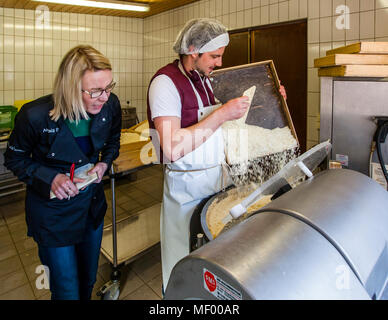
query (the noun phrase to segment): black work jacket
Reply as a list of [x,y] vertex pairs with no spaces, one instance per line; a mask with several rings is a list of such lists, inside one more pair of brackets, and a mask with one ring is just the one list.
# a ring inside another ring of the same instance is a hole
[[81,242],[85,228],[88,215],[92,216],[95,227],[99,226],[103,219],[107,206],[102,183],[98,184],[93,184],[69,200],[49,199],[52,181],[58,173],[68,173],[73,162],[77,168],[89,163],[105,162],[110,167],[113,161],[119,154],[121,126],[121,109],[119,99],[111,92],[109,99],[98,114],[91,116],[90,133],[93,151],[89,157],[82,152],[70,130],[61,117],[57,122],[50,119],[49,112],[54,106],[52,95],[45,96],[24,105],[15,118],[15,127],[11,134],[5,155],[5,166],[27,185],[26,200],[26,218],[28,229],[28,235],[33,237],[38,244],[51,247],[66,246]]

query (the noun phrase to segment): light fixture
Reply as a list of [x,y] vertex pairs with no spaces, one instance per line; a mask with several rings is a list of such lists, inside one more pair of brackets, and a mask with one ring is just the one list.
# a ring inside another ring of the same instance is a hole
[[83,0],[32,0],[38,2],[51,3],[68,5],[81,6],[91,7],[98,8],[102,8],[116,10],[138,11],[143,12],[149,11],[149,5],[143,4],[139,4],[131,2],[117,1],[106,2],[95,0],[97,1]]

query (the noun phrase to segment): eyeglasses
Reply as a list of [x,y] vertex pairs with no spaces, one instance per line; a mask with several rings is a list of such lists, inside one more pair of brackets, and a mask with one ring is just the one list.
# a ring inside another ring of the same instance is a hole
[[95,99],[99,97],[104,93],[102,92],[110,93],[114,88],[116,84],[116,82],[113,82],[104,89],[99,89],[91,91],[90,92],[86,90],[81,89],[81,91],[86,93],[90,95],[91,99]]

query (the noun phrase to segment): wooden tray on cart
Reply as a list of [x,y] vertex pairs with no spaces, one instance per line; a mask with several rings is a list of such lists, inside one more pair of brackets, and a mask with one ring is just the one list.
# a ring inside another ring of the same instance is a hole
[[114,168],[115,172],[121,172],[129,170],[149,164],[157,161],[155,149],[152,143],[150,138],[144,140],[144,134],[142,137],[141,132],[135,130],[144,124],[148,121],[144,121],[128,129],[122,129],[122,133],[132,133],[138,135],[138,139],[133,142],[122,144],[120,146],[120,152],[119,156],[113,163]]
[[148,120],[143,120],[145,121],[140,122],[137,124],[128,129],[129,130],[140,133],[140,134],[145,130],[149,129],[149,127]]

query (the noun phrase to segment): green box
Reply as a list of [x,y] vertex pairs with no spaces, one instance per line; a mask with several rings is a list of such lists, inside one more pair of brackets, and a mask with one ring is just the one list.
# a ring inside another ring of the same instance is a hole
[[1,129],[8,128],[12,130],[14,127],[14,120],[18,110],[16,107],[10,105],[6,105],[4,106],[0,106],[0,127]]

